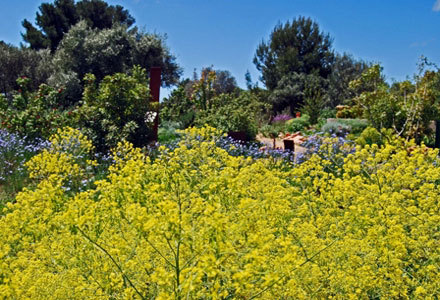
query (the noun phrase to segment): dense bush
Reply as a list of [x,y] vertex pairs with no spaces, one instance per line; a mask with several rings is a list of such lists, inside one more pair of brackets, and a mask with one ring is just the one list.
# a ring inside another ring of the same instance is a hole
[[260,110],[259,104],[251,93],[243,93],[237,97],[231,94],[223,94],[212,99],[208,109],[200,110],[196,116],[195,125],[201,126],[208,125],[216,128],[224,132],[239,131],[244,132],[246,135],[248,140],[253,140],[257,133],[257,118],[258,110]]
[[30,79],[26,77],[22,77],[17,80],[19,87],[18,91],[14,94],[11,101],[0,95],[0,128],[6,129],[10,132],[18,134],[29,139],[47,138],[56,132],[57,128],[70,125],[74,122],[72,108],[67,107],[63,107],[62,99],[63,89],[57,90],[43,83],[36,92],[31,92],[29,88]]
[[376,65],[365,71],[360,78],[351,82],[350,85],[354,90],[367,85],[373,86],[372,90],[364,91],[358,96],[354,98],[357,108],[361,110],[364,118],[366,118],[372,126],[379,130],[383,128],[391,128],[397,135],[409,138],[415,138],[419,143],[426,135],[431,133],[430,125],[430,121],[439,117],[438,104],[438,84],[440,81],[439,72],[427,71],[417,76],[415,82],[406,81],[394,83],[391,87],[383,82],[380,66]]
[[[439,214],[440,162],[435,151],[397,140],[380,148],[375,145],[362,148],[340,160],[343,164],[334,164],[327,158],[316,155],[293,169],[284,170],[276,168],[265,159],[253,159],[230,155],[216,146],[218,132],[207,128],[186,131],[176,150],[161,149],[161,155],[153,162],[127,143],[120,144],[114,152],[114,162],[107,179],[98,181],[83,192],[68,191],[65,186],[73,174],[82,174],[83,165],[69,158],[65,147],[55,147],[29,163],[32,172],[39,175],[40,182],[35,190],[28,189],[18,195],[15,203],[9,203],[0,222],[0,297],[10,299],[244,299],[329,298],[334,297],[386,299],[417,298],[435,298],[440,292]],[[55,137],[63,146],[71,140],[84,142],[87,150],[89,143],[70,130],[67,135]],[[323,145],[329,153],[334,150],[331,143]]]
[[160,117],[161,122],[181,122],[184,129],[193,125],[196,113],[193,102],[187,94],[186,89],[186,83],[181,83],[177,88],[173,90],[169,96],[164,98],[161,103],[160,110]]
[[16,83],[17,78],[25,76],[31,79],[29,83],[29,88],[33,91],[37,90],[39,86],[47,80],[53,70],[53,66],[51,64],[51,58],[50,51],[48,50],[35,51],[24,46],[18,47],[0,41],[0,93],[5,95],[9,98],[12,94],[12,92],[18,88],[17,81]]
[[153,66],[161,67],[161,77],[163,86],[170,86],[176,83],[180,75],[181,71],[169,49],[165,44],[164,37],[154,34],[149,34],[135,27],[130,30],[125,26],[117,26],[101,30],[92,28],[84,21],[80,21],[65,34],[53,56],[53,63],[56,67],[54,73],[49,79],[51,83],[69,87],[70,103],[75,104],[78,99],[73,96],[80,96],[84,86],[82,85],[84,76],[89,73],[94,74],[98,82],[107,76],[117,73],[128,73],[134,66],[138,65],[148,70]]
[[285,127],[287,132],[293,132],[302,131],[306,129],[306,128],[310,126],[310,119],[308,115],[304,114],[301,117],[288,120]]
[[358,134],[362,132],[368,126],[368,122],[367,120],[357,119],[334,119],[336,120],[327,121],[327,123],[323,125],[321,129],[323,132],[330,133],[346,132],[347,133]]
[[106,76],[98,85],[95,81],[94,75],[89,74],[85,77],[86,83],[82,104],[78,110],[78,123],[84,130],[87,136],[91,138],[96,148],[101,152],[116,146],[119,141],[126,140],[137,146],[143,146],[149,143],[151,139],[151,130],[154,113],[158,109],[149,103],[150,93],[147,83],[146,71],[136,66],[132,71],[131,75],[121,73],[117,73],[111,76]]
[[182,128],[182,124],[180,122],[164,121],[165,122],[160,122],[160,125],[158,129],[158,142],[162,143],[166,143],[170,142],[179,138],[179,134],[177,131]]
[[384,145],[387,141],[391,139],[392,135],[392,131],[390,129],[386,130],[387,129],[382,129],[380,132],[376,129],[371,127],[367,127],[360,135],[356,140],[356,143],[362,147],[368,145],[372,146],[374,144],[380,146]]

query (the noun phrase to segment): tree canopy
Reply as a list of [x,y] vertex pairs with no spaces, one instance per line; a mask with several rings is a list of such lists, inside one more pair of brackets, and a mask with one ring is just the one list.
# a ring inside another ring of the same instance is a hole
[[50,65],[51,57],[49,50],[42,50],[36,51],[28,48],[18,47],[2,42],[0,42],[0,93],[8,96],[8,99],[13,90],[19,88],[16,80],[20,77],[25,77],[30,78],[29,86],[32,90],[36,90],[39,86],[47,80],[51,73],[51,69]]
[[128,11],[119,5],[113,6],[101,0],[82,0],[76,3],[72,0],[55,0],[54,3],[43,3],[39,8],[39,12],[36,13],[36,27],[26,19],[23,20],[22,24],[26,31],[22,34],[24,41],[28,43],[32,49],[38,49],[49,48],[54,51],[70,28],[81,20],[83,20],[92,28],[103,29],[110,28],[116,24],[125,25],[129,27],[135,23],[135,19],[130,15]]
[[[254,58],[254,63],[261,74],[260,80],[264,83],[270,94],[269,98],[274,113],[280,112],[289,107],[291,114],[301,109],[309,112],[313,111],[313,121],[320,109],[328,106],[333,108],[338,105],[343,103],[357,95],[354,91],[349,89],[349,82],[358,78],[369,65],[365,62],[357,60],[348,54],[337,54],[332,48],[332,39],[329,34],[321,31],[318,24],[310,18],[300,16],[292,21],[288,21],[284,24],[279,23],[273,30],[268,41],[263,40],[257,48]],[[310,110],[311,106],[315,107]]]
[[158,66],[162,68],[162,85],[168,87],[177,82],[180,76],[181,70],[174,57],[166,46],[162,37],[158,35],[145,33],[136,28],[128,30],[126,26],[115,26],[109,29],[100,30],[89,27],[85,21],[80,21],[65,35],[53,57],[53,62],[56,69],[48,81],[52,84],[61,87],[66,87],[71,97],[71,102],[78,101],[82,92],[82,81],[86,73],[94,74],[98,82],[108,75],[127,72],[137,65],[148,70],[153,66]]
[[329,35],[320,31],[318,24],[309,18],[300,17],[284,24],[278,24],[271,33],[270,38],[267,42],[263,40],[257,48],[254,59],[254,63],[261,74],[261,80],[269,90],[274,90],[283,77],[294,72],[308,74],[315,74],[327,78],[331,72],[331,66],[334,59],[334,55],[332,49],[332,40]]

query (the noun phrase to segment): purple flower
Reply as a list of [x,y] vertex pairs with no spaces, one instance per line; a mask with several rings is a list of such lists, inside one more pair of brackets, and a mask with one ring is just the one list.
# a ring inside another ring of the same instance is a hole
[[276,116],[275,116],[272,121],[274,123],[278,123],[285,122],[293,118],[289,115],[285,114],[281,114]]
[[0,129],[0,181],[7,181],[9,177],[15,174],[20,175],[24,175],[25,171],[24,166],[23,168],[24,163],[41,150],[46,148],[50,145],[47,141],[39,140],[35,140],[31,142],[26,140],[26,138],[22,138],[16,134]]

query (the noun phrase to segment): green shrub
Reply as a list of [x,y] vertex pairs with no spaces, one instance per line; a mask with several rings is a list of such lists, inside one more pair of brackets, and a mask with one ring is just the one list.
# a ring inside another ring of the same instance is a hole
[[335,118],[336,116],[336,110],[328,107],[326,107],[320,111],[319,118],[322,119]]
[[391,130],[382,129],[380,133],[376,128],[372,127],[367,127],[360,135],[356,140],[357,144],[363,147],[367,145],[371,145],[375,144],[379,146],[384,145],[387,140],[391,136],[392,136]]
[[181,122],[165,121],[160,123],[160,125],[158,129],[158,140],[160,143],[164,143],[172,141],[179,137],[179,134],[175,131],[182,128],[183,130]]
[[91,74],[86,75],[85,80],[86,82],[83,97],[83,105],[79,108],[78,122],[85,130],[86,135],[92,139],[96,147],[100,152],[105,151],[116,146],[119,141],[126,140],[139,147],[147,145],[151,139],[151,127],[153,118],[149,115],[157,109],[149,102],[150,96],[146,71],[139,67],[135,67],[132,71],[131,75],[120,73],[105,77],[98,85],[95,81],[95,76]]
[[42,138],[46,139],[50,136],[55,133],[58,128],[70,125],[74,122],[73,117],[72,108],[64,108],[59,105],[62,99],[63,89],[57,90],[43,83],[36,92],[31,92],[29,88],[31,80],[25,77],[21,77],[17,81],[19,88],[10,101],[0,94],[0,127],[12,133],[14,133],[31,140]]
[[353,133],[361,133],[364,129],[368,127],[368,123],[369,124],[367,120],[359,119],[340,119],[339,122],[350,127],[350,132]]
[[348,133],[357,134],[361,133],[368,125],[368,121],[361,119],[335,119],[337,120],[333,120],[329,121],[320,128],[324,132],[331,133],[344,132]]
[[213,99],[211,108],[204,110],[200,110],[197,115],[195,124],[198,126],[208,125],[216,128],[224,132],[238,131],[243,132],[246,134],[248,140],[254,140],[257,133],[256,109],[254,100],[251,95],[244,93],[238,97],[230,94],[223,94]]
[[302,131],[306,129],[306,128],[310,126],[310,119],[308,115],[306,114],[305,114],[299,118],[296,118],[289,120],[285,123],[286,125],[285,129],[289,132],[293,132]]
[[360,78],[351,82],[350,86],[355,89],[367,85],[371,85],[375,88],[362,93],[353,99],[356,105],[363,113],[363,117],[367,119],[373,127],[379,130],[382,128],[392,128],[397,135],[415,139],[417,143],[421,142],[424,136],[431,133],[430,125],[430,121],[435,119],[439,116],[438,103],[438,88],[439,76],[438,72],[426,70],[423,74],[421,69],[419,75],[415,77],[415,82],[407,81],[397,82],[390,86],[383,81],[380,66],[375,65],[363,73]]

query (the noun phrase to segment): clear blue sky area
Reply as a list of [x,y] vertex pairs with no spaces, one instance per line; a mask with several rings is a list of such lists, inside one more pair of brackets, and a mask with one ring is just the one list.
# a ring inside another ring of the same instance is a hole
[[[300,15],[310,17],[317,21],[323,31],[329,33],[334,41],[334,49],[339,52],[347,52],[367,61],[381,62],[388,80],[403,80],[415,74],[418,58],[423,55],[440,65],[440,0],[275,0],[269,1],[253,0],[110,0],[107,3],[123,5],[136,18],[136,25],[149,31],[167,35],[167,44],[184,70],[184,77],[191,77],[194,69],[199,70],[203,67],[213,65],[215,69],[229,70],[236,78],[241,87],[245,86],[244,74],[249,70],[254,81],[260,76],[252,61],[257,45],[264,39],[268,39],[270,32],[279,21],[284,22]],[[40,3],[53,1],[29,0],[0,0],[0,40],[17,45],[22,41],[20,33],[23,29],[20,22],[25,18],[33,22]]]

